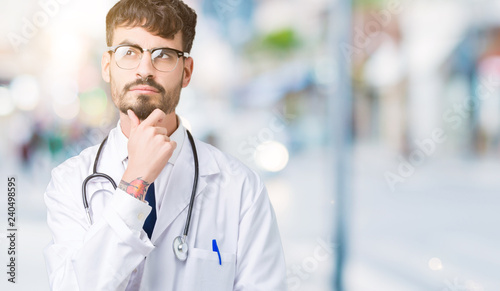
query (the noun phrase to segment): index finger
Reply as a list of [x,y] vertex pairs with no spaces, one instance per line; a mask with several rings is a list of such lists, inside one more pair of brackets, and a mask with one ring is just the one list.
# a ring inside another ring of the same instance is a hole
[[131,124],[131,128],[133,129],[137,128],[140,123],[140,121],[138,117],[136,115],[133,110],[129,109],[127,110],[127,114],[130,120]]
[[141,125],[150,126],[154,126],[162,121],[166,116],[166,114],[161,110],[157,108],[141,123]]

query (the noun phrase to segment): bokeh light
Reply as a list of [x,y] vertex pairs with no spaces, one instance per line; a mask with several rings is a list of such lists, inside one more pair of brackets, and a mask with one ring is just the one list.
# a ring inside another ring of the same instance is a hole
[[439,258],[435,258],[435,257],[430,259],[428,264],[430,269],[435,271],[444,269],[441,261]]
[[1,86],[0,87],[0,116],[3,116],[8,115],[13,112],[14,108],[15,108],[14,103],[12,99],[10,91],[7,87]]
[[76,81],[70,78],[66,78],[62,77],[64,78],[59,78],[51,83],[51,95],[53,102],[57,103],[61,105],[66,105],[74,103],[78,96],[78,86]]
[[79,99],[74,99],[72,103],[66,104],[61,104],[57,102],[53,102],[53,109],[55,114],[62,119],[67,120],[71,120],[77,117],[78,114],[80,110],[80,104]]
[[108,100],[106,94],[103,89],[99,88],[86,92],[80,93],[81,108],[84,113],[94,118],[102,116],[105,111],[108,104]]
[[21,110],[28,111],[34,110],[38,104],[40,99],[40,94],[38,80],[34,76],[28,75],[21,75],[15,78],[14,78],[10,86],[12,96],[15,106]]
[[278,172],[285,168],[288,162],[289,158],[289,153],[286,147],[282,144],[278,142],[274,141],[270,141],[261,144],[256,148],[255,155],[255,160],[257,165],[262,169],[266,171],[273,172]]

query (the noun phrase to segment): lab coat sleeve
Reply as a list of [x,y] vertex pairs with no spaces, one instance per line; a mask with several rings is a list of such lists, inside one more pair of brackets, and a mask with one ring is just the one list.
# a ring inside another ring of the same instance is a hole
[[47,222],[53,236],[53,241],[45,250],[45,256],[51,290],[125,290],[130,276],[133,271],[144,259],[154,247],[141,230],[145,218],[151,210],[150,206],[132,197],[121,190],[116,190],[103,212],[103,219],[95,221],[93,225],[89,226],[81,200],[81,182],[78,174],[62,170],[64,166],[55,169],[44,197],[47,208]]
[[278,291],[287,290],[286,283],[286,266],[275,213],[269,200],[267,192],[263,184],[261,184],[260,189],[251,207],[242,214],[240,221],[237,256],[237,266],[234,290],[240,291],[259,290],[265,291],[269,290]]

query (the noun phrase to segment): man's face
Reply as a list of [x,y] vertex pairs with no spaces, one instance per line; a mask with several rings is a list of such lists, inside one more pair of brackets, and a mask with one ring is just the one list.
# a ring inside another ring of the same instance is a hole
[[[158,108],[168,114],[174,111],[178,103],[181,89],[189,84],[193,65],[191,58],[180,58],[174,70],[169,72],[158,71],[152,64],[150,52],[144,51],[143,56],[137,68],[131,69],[123,69],[117,66],[114,53],[104,52],[102,60],[102,74],[105,81],[110,83],[111,88],[112,100],[119,110],[125,114],[131,108],[141,121],[146,119],[153,110]],[[183,51],[182,46],[182,37],[181,32],[177,33],[173,39],[166,39],[152,34],[141,27],[119,27],[114,30],[113,46],[124,44],[135,45],[145,49],[167,47]]]

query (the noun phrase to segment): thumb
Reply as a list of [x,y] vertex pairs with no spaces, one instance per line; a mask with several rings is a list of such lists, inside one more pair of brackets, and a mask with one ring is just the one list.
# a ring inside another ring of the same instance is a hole
[[135,130],[139,125],[140,124],[140,120],[139,119],[131,109],[128,109],[127,112],[127,114],[131,122],[131,130]]

